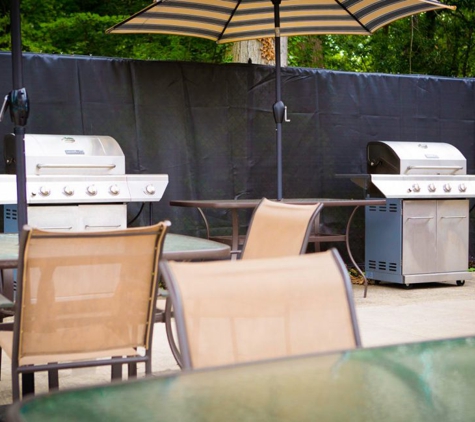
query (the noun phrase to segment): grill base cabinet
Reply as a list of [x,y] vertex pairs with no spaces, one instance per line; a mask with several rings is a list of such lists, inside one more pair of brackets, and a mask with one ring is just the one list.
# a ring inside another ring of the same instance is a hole
[[[28,224],[43,230],[74,231],[96,231],[120,229],[125,229],[127,226],[127,204],[64,204],[62,205],[27,206]],[[5,233],[18,233],[17,209],[17,205],[4,205],[4,229]]]
[[462,285],[465,279],[471,279],[471,274],[468,270],[469,218],[469,199],[443,199],[417,200],[388,199],[386,205],[367,207],[365,226],[365,262],[366,276],[370,279],[407,285],[430,282],[455,282]]

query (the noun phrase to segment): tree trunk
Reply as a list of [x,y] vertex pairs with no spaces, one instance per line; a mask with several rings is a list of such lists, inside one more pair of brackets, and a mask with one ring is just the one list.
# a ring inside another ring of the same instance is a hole
[[[274,65],[275,61],[274,38],[262,38],[260,39],[244,41],[234,43],[232,48],[233,62],[244,63],[248,63],[270,65]],[[287,57],[287,37],[281,37],[281,65],[286,67],[288,62]]]

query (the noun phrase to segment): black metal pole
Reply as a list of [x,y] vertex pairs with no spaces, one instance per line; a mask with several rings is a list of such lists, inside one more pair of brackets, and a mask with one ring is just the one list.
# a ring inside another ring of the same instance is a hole
[[282,162],[282,123],[284,119],[285,107],[282,100],[281,87],[281,57],[280,34],[280,6],[281,0],[272,0],[274,7],[274,13],[275,35],[274,39],[275,47],[275,73],[276,101],[273,107],[274,117],[276,124],[276,138],[277,172],[277,200],[281,201],[283,196],[282,181],[283,177]]
[[17,212],[18,232],[20,233],[23,227],[27,222],[26,174],[25,169],[24,137],[29,108],[27,95],[23,85],[22,49],[21,38],[20,7],[20,0],[11,0],[11,12],[10,16],[11,24],[12,64],[13,90],[10,94],[10,109],[11,115],[14,125],[14,131],[16,147],[16,170],[17,192]]

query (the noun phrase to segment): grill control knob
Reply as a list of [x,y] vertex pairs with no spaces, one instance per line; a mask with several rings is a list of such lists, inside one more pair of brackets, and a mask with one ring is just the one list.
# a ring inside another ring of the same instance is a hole
[[428,185],[428,188],[429,192],[435,192],[436,190],[436,188],[434,184],[432,183]]
[[420,187],[417,183],[412,186],[412,190],[415,192],[420,192]]
[[69,186],[65,186],[63,190],[64,194],[68,196],[72,196],[74,193],[74,189],[73,189]]
[[155,187],[153,186],[155,185],[150,184],[146,186],[145,191],[146,193],[150,195],[154,195],[156,191]]
[[443,190],[446,192],[450,192],[451,191],[451,187],[450,184],[446,183],[448,184],[444,184],[443,186]]
[[51,194],[51,190],[48,188],[44,186],[41,186],[39,190],[40,194],[43,196],[49,196]]
[[96,195],[97,193],[97,188],[93,185],[89,185],[91,186],[88,186],[86,190],[87,194],[88,194],[92,196]]
[[113,195],[118,195],[120,192],[120,190],[118,186],[116,185],[111,185],[109,189],[110,193]]
[[458,188],[460,192],[465,192],[467,188],[465,187],[467,186],[463,183],[461,183]]

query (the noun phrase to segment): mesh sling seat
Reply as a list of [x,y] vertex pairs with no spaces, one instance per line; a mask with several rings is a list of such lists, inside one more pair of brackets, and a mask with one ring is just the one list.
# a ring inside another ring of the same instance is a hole
[[224,365],[319,352],[351,349],[361,346],[360,338],[352,295],[352,288],[348,273],[336,249],[292,257],[194,263],[161,261],[160,265],[162,276],[167,284],[174,311],[183,368],[199,368]]
[[250,259],[289,256],[301,254],[306,252],[309,237],[312,229],[312,225],[317,215],[324,206],[320,203],[309,205],[295,205],[277,201],[273,201],[263,198],[252,214],[251,219],[241,255],[241,259]]
[[[249,259],[293,256],[305,253],[308,245],[308,240],[312,230],[312,225],[317,215],[323,209],[323,204],[319,203],[308,205],[296,205],[262,198],[252,215],[241,254],[241,259]],[[179,366],[181,366],[180,352],[174,337],[172,322],[172,309],[171,302],[167,299],[164,319],[168,341],[172,352]],[[233,254],[240,251],[232,251]]]
[[[19,379],[20,374],[32,374],[39,371],[54,373],[61,369],[108,365],[116,368],[128,363],[133,370],[137,363],[145,363],[145,374],[151,374],[151,352],[154,316],[158,284],[158,264],[169,222],[165,221],[152,226],[102,232],[48,232],[25,226],[20,237],[19,266],[13,332],[0,331],[0,345],[12,360],[12,387],[13,401],[20,398]],[[50,388],[56,388],[54,381]]]

